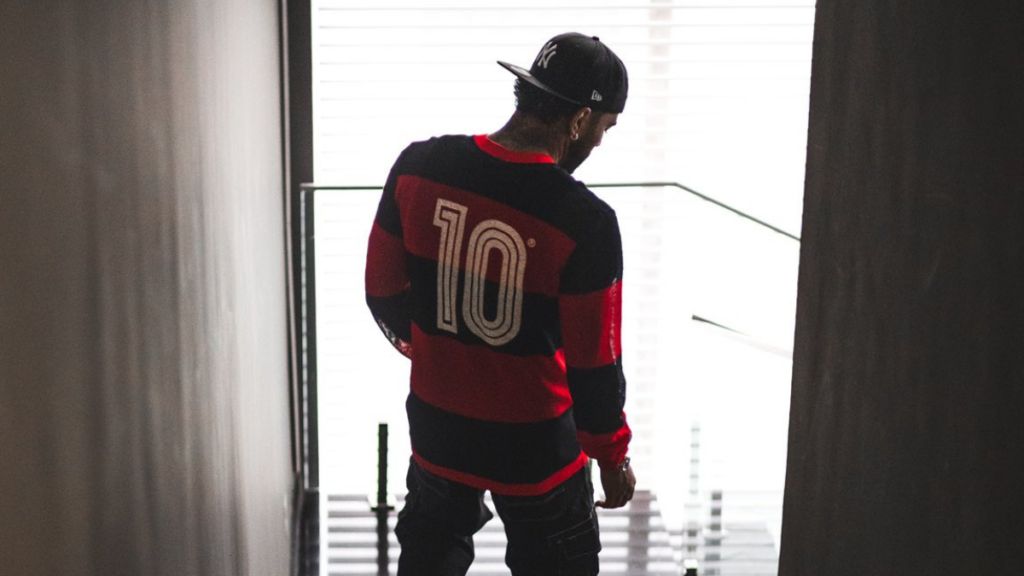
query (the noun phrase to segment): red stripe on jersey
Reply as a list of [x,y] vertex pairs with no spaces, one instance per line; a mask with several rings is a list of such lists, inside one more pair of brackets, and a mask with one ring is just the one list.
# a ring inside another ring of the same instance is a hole
[[572,406],[561,351],[550,357],[536,355],[524,357],[501,353],[484,346],[469,346],[449,337],[427,335],[414,322],[412,328],[413,354],[411,389],[420,399],[438,408],[466,417],[495,422],[520,423],[539,422],[557,417]]
[[586,454],[590,457],[598,461],[599,466],[603,469],[611,469],[620,464],[627,454],[629,442],[632,436],[629,426],[624,422],[621,428],[614,433],[602,434],[591,434],[577,429],[577,436]]
[[622,320],[621,303],[622,282],[618,281],[607,289],[580,295],[562,295],[559,299],[559,309],[562,326],[563,346],[566,352],[566,361],[569,366],[575,368],[596,368],[613,363],[621,355],[621,324]]
[[433,464],[423,459],[420,455],[413,451],[413,457],[422,468],[435,475],[476,488],[484,490],[490,490],[495,493],[508,496],[535,496],[544,494],[552,490],[561,484],[577,472],[586,464],[587,456],[581,452],[574,461],[543,481],[531,484],[511,484],[498,482],[470,474],[453,470]]
[[546,163],[553,164],[554,160],[550,155],[543,153],[521,152],[511,150],[504,147],[492,140],[486,135],[475,135],[474,141],[479,148],[485,152],[495,157],[505,161],[516,163]]
[[[520,238],[525,251],[524,290],[553,297],[557,295],[561,268],[576,246],[575,242],[555,227],[539,219],[501,203],[470,192],[437,183],[417,176],[399,175],[395,193],[400,209],[405,247],[413,255],[437,261],[442,242],[442,226],[434,224],[439,198],[465,207],[463,231],[456,268],[461,271],[467,259],[472,232],[485,220],[496,220],[513,229]],[[489,249],[487,261],[487,278],[500,283],[502,271],[507,268],[499,251]],[[485,247],[489,242],[481,242]]]
[[368,258],[365,273],[365,288],[369,296],[383,297],[397,295],[408,287],[409,281],[405,271],[405,254],[402,240],[386,231],[374,222],[369,239]]

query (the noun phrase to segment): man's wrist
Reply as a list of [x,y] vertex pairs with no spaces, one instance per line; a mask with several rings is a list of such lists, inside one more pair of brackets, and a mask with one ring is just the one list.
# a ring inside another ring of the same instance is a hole
[[612,460],[599,460],[598,463],[602,471],[607,471],[624,472],[629,468],[631,460],[627,455],[620,460],[616,461]]

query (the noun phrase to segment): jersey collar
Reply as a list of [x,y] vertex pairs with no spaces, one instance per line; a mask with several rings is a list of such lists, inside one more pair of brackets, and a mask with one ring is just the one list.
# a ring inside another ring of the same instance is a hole
[[476,144],[480,149],[489,154],[504,161],[516,163],[543,163],[552,164],[555,162],[549,154],[530,152],[521,152],[510,150],[493,141],[485,134],[473,136]]

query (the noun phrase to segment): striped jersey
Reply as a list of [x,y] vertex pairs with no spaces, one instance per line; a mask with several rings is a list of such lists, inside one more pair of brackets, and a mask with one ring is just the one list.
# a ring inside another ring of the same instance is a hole
[[384,188],[369,241],[365,279],[367,303],[379,327],[400,352],[411,358],[410,392],[406,404],[414,459],[426,470],[451,480],[504,495],[537,495],[551,490],[578,471],[591,456],[604,468],[617,466],[625,457],[631,433],[624,414],[625,389],[621,353],[622,249],[615,211],[543,154],[513,152],[482,135],[441,137],[409,145],[395,162]]

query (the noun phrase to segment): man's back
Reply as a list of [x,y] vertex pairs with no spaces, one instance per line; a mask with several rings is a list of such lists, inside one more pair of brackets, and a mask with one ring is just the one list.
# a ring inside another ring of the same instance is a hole
[[[541,494],[557,486],[586,463],[576,435],[578,422],[591,457],[622,460],[629,434],[620,410],[623,393],[618,332],[621,286],[621,252],[614,212],[545,155],[508,151],[485,137],[449,136],[411,145],[395,164],[381,203],[368,268],[368,289],[378,320],[412,346],[411,394],[407,403],[414,456],[422,467],[440,476],[503,494]],[[397,278],[373,288],[373,254],[397,253],[399,238],[406,262],[408,289]],[[411,322],[408,326],[388,326],[388,309],[400,304]],[[574,400],[584,408],[574,418]]]

